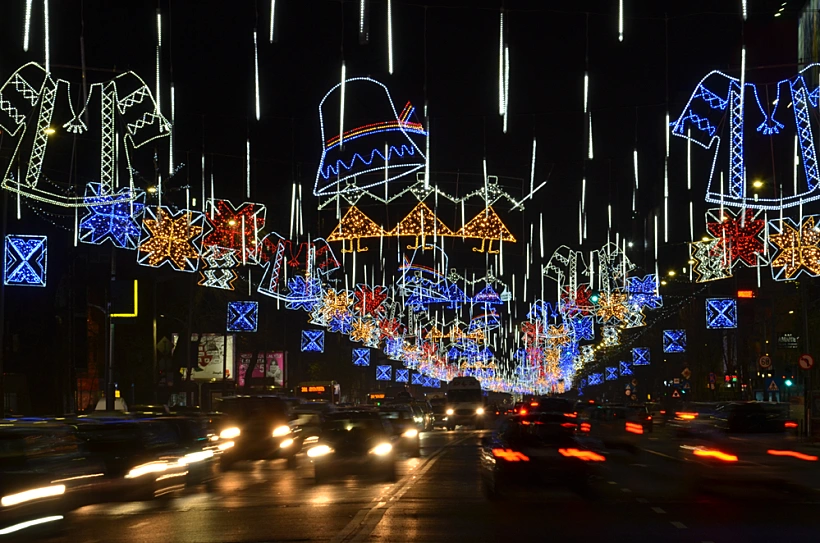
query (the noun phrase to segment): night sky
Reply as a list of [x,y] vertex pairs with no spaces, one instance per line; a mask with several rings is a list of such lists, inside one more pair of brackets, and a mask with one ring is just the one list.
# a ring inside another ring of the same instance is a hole
[[[358,44],[358,1],[277,1],[276,44],[267,43],[271,3],[166,0],[117,2],[63,0],[51,2],[51,61],[55,75],[72,81],[75,101],[80,94],[80,36],[84,38],[88,82],[108,80],[113,74],[132,69],[155,88],[156,9],[163,15],[162,110],[170,118],[170,82],[176,87],[175,158],[185,166],[166,185],[169,199],[182,206],[186,184],[200,203],[200,157],[204,150],[207,175],[214,175],[218,197],[244,202],[246,137],[252,145],[252,200],[268,204],[267,229],[287,235],[292,183],[302,185],[306,230],[325,237],[336,222],[335,211],[318,212],[311,191],[321,150],[317,105],[339,78],[342,59],[349,77],[369,76],[387,85],[398,108],[411,100],[421,122],[424,103],[428,101],[431,120],[431,173],[446,193],[465,194],[482,186],[482,160],[516,198],[529,183],[532,137],[539,139],[535,182],[549,181],[523,214],[498,208],[520,243],[505,247],[505,275],[523,276],[522,258],[532,222],[538,247],[538,213],[544,214],[547,259],[557,245],[578,246],[577,213],[582,177],[587,179],[588,239],[578,248],[587,251],[600,247],[607,239],[607,206],[612,204],[613,232],[636,242],[635,261],[651,273],[651,231],[645,228],[662,207],[665,112],[675,119],[699,80],[712,69],[738,76],[742,43],[746,44],[749,81],[772,82],[797,72],[797,1],[789,0],[783,17],[772,17],[783,2],[750,0],[750,18],[744,25],[740,16],[741,2],[626,0],[625,40],[618,43],[618,1],[546,2],[542,0],[504,2],[507,41],[510,51],[509,130],[505,135],[497,108],[499,0],[393,2],[394,74],[387,74],[386,2],[370,2],[369,45]],[[73,213],[43,205],[39,211],[24,206],[20,222],[10,210],[8,232],[49,234],[49,274],[58,281],[75,251],[107,252],[73,247]],[[43,60],[43,4],[34,1],[30,52],[22,52],[24,0],[4,1],[0,45],[0,74],[4,80],[24,62]],[[673,137],[670,164],[670,246],[662,252],[662,267],[686,265],[689,236],[685,141]],[[52,286],[42,291],[7,289],[7,353],[15,335],[30,343],[53,328],[42,308],[59,305],[60,292]],[[97,167],[93,142],[80,143],[72,172],[71,139],[68,135],[46,173],[59,183],[93,181]],[[702,235],[703,198],[709,159],[694,156],[695,239]],[[586,160],[582,80],[587,69],[590,77],[589,107],[593,117],[594,160]],[[387,209],[379,205],[365,210],[391,228],[415,203],[407,200]],[[258,28],[262,121],[254,119],[253,28]],[[118,252],[118,277],[129,278],[175,275],[137,268],[128,252]],[[457,266],[480,274],[484,263],[458,239],[451,255]],[[637,213],[632,214],[633,148],[640,153],[640,189]],[[146,149],[136,164],[145,186],[153,182],[152,150]],[[372,105],[352,98],[348,103],[349,122],[368,117]],[[160,312],[174,307],[174,296],[189,293],[184,284],[160,293]],[[30,359],[17,353],[6,358],[7,372],[30,371]],[[285,337],[276,330],[267,347],[294,349],[295,330]],[[461,210],[440,203],[440,218],[458,229]],[[35,357],[47,366],[62,355],[40,346]],[[158,148],[161,172],[167,172],[167,143]],[[777,160],[748,175],[769,176]],[[466,213],[469,219],[482,207],[478,199]],[[0,150],[5,162],[11,150],[5,141]],[[280,318],[270,310],[271,326]]]

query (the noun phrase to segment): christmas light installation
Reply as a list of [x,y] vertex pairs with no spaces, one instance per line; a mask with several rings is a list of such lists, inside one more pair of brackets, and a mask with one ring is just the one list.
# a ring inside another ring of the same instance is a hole
[[719,240],[714,239],[707,241],[692,242],[690,245],[690,257],[692,261],[692,269],[696,275],[695,279],[697,283],[703,283],[732,277],[732,270],[727,255],[721,249]]
[[298,299],[303,302],[320,301],[321,288],[316,293],[315,284],[310,282],[313,278],[321,284],[321,279],[341,267],[326,239],[317,238],[309,242],[294,242],[285,239],[277,233],[273,232],[264,237],[259,245],[258,258],[263,264],[264,271],[257,290],[261,294],[283,301],[294,301],[288,290],[287,276],[301,275],[304,279],[304,296]]
[[395,372],[395,382],[400,383],[407,383],[409,380],[409,369],[403,369],[397,368]]
[[233,291],[234,287],[233,283],[239,277],[234,269],[238,264],[233,251],[229,249],[223,249],[213,246],[204,249],[202,256],[203,268],[200,272],[201,278],[198,284],[201,286]]
[[[396,109],[386,86],[370,78],[352,78],[345,80],[331,89],[320,102],[319,111],[322,145],[322,153],[314,188],[314,195],[321,196],[360,191],[395,180],[420,170],[425,167],[424,140],[426,133],[422,124],[409,120],[415,110],[409,102],[399,114]],[[326,137],[324,117],[327,99],[338,90],[354,94],[356,101],[383,108],[372,113],[377,121],[350,129],[330,138]],[[387,153],[383,150],[387,140]]]
[[618,327],[614,326],[602,326],[601,329],[602,340],[601,344],[606,347],[616,346],[620,345],[620,333]]
[[682,353],[686,351],[686,331],[681,329],[674,330],[663,330],[663,353]]
[[256,332],[258,325],[258,317],[259,311],[258,302],[254,301],[237,301],[228,303],[227,318],[227,332]]
[[324,353],[324,330],[303,330],[301,340],[301,352],[315,352]]
[[601,385],[603,382],[603,375],[600,373],[593,373],[588,376],[587,384],[591,386],[596,385]]
[[769,242],[777,251],[771,263],[773,278],[781,281],[793,279],[803,274],[813,277],[820,276],[820,233],[817,226],[820,216],[816,215],[802,216],[802,223],[798,227],[792,219],[787,217],[781,220],[777,219],[769,221]]
[[205,220],[204,213],[182,210],[175,213],[167,207],[145,206],[143,225],[143,234],[138,247],[138,263],[145,266],[158,267],[167,264],[176,271],[193,272],[198,270],[202,250],[201,246]]
[[605,367],[605,380],[609,381],[612,380],[617,380],[618,376],[618,367]]
[[[351,206],[345,213],[340,222],[326,239],[330,242],[342,241],[342,253],[363,252],[370,250],[366,247],[361,247],[360,240],[366,238],[380,238],[386,234],[382,228],[355,206]],[[351,241],[350,249],[345,249],[344,244],[345,241]],[[353,246],[353,240],[356,240],[356,247]]]
[[376,367],[376,381],[390,381],[392,377],[392,366],[388,365],[381,365]]
[[650,352],[649,348],[642,347],[632,348],[632,358],[633,356],[632,365],[635,366],[645,366],[650,365]]
[[737,305],[735,299],[727,298],[706,298],[706,327],[709,329],[733,329],[737,328]]
[[326,325],[330,332],[339,333],[349,335],[353,332],[354,321],[352,315],[348,313],[335,313],[330,316],[324,316]]
[[202,242],[203,247],[218,247],[235,251],[242,262],[258,263],[258,250],[259,232],[264,229],[266,218],[266,206],[256,203],[244,203],[236,208],[229,200],[217,199],[209,199],[207,204],[208,210],[206,217],[211,230]]
[[736,214],[727,209],[712,209],[707,212],[706,228],[718,244],[712,249],[718,251],[728,259],[728,265],[734,267],[739,261],[749,267],[757,266],[758,260],[764,253],[764,245],[762,237],[766,223],[761,216],[763,211],[749,209],[743,210]]
[[339,318],[350,317],[350,308],[353,302],[353,295],[348,291],[332,289],[325,290],[321,303],[317,305],[314,311],[322,316],[324,320],[328,322],[334,318]]
[[627,301],[627,295],[619,292],[604,293],[599,293],[599,301],[596,307],[596,312],[597,322],[601,324],[616,324],[622,321],[626,318],[628,312]]
[[594,318],[591,316],[580,316],[580,315],[571,318],[567,321],[574,337],[575,341],[581,341],[586,340],[591,341],[595,339],[594,326]]
[[424,377],[422,374],[413,372],[411,375],[411,384],[413,385],[417,385],[422,386],[424,383],[423,379]]
[[619,364],[619,373],[621,377],[628,376],[632,376],[633,374],[632,368],[632,364],[628,362],[622,361]]
[[473,252],[485,252],[485,242],[490,241],[486,251],[491,254],[499,254],[498,250],[492,251],[492,245],[493,241],[497,240],[501,242],[516,242],[515,238],[491,206],[478,214],[460,229],[454,236],[471,239],[482,239],[482,244],[480,248],[473,248]]
[[386,235],[396,237],[415,237],[415,244],[407,246],[408,249],[427,248],[426,241],[427,238],[441,237],[452,237],[456,235],[447,227],[424,202],[420,202]]
[[99,244],[110,241],[115,247],[132,250],[136,249],[140,238],[140,226],[137,219],[142,215],[144,204],[144,193],[132,194],[132,190],[126,187],[113,194],[106,194],[106,190],[101,183],[88,183],[86,187],[85,201],[87,208],[86,213],[80,221],[78,227],[78,240],[84,243]]
[[353,348],[352,351],[353,362],[354,366],[366,367],[370,366],[370,349],[364,348]]
[[24,31],[23,48],[24,52],[28,52],[29,46],[29,38],[30,32],[31,18],[32,4],[33,0],[26,0],[25,11],[24,27]]
[[317,277],[305,277],[301,275],[297,275],[292,278],[288,279],[288,291],[284,298],[286,305],[286,309],[293,310],[302,310],[312,312],[320,302],[322,295],[322,281]]
[[372,317],[378,319],[382,319],[386,315],[389,290],[386,286],[380,285],[371,286],[364,284],[358,284],[354,290],[354,294],[355,300],[353,304],[354,313],[361,317]]
[[378,329],[376,324],[373,320],[364,318],[357,318],[352,320],[350,332],[348,332],[351,341],[364,342],[371,342],[374,335],[378,333]]
[[[815,82],[809,84],[803,74],[815,68],[817,64],[807,66],[794,77],[775,83],[775,98],[770,112],[767,101],[768,89],[762,91],[763,100],[757,85],[745,81],[743,70],[740,79],[731,77],[719,71],[710,72],[699,82],[679,118],[671,125],[673,134],[687,139],[713,152],[706,201],[724,206],[752,209],[777,209],[795,207],[820,198],[820,175],[812,133],[809,108],[816,107],[818,90]],[[750,136],[744,129],[746,116],[755,116],[756,131],[765,136],[779,135],[786,126],[777,119],[779,107],[785,102],[792,111],[805,177],[804,185],[788,196],[762,197],[747,189],[744,143]],[[726,125],[728,132],[729,181],[728,192],[718,188],[715,174],[721,139],[717,129]],[[756,104],[757,108],[746,108],[750,104]],[[751,94],[750,99],[744,99],[746,94]],[[723,121],[728,115],[728,123]]]
[[658,309],[663,306],[663,299],[658,292],[658,281],[656,275],[651,274],[642,278],[633,276],[627,278],[627,284],[626,288],[627,298],[627,305],[642,309]]
[[[93,102],[99,101],[101,123],[99,196],[112,196],[112,201],[103,204],[116,203],[136,198],[131,160],[133,152],[158,138],[170,136],[170,125],[160,112],[150,90],[139,76],[132,72],[123,73],[108,81],[91,84],[86,102],[81,111],[75,113],[69,81],[61,79],[53,79],[46,69],[35,63],[29,63],[16,70],[0,88],[0,127],[11,140],[15,150],[10,156],[3,176],[2,187],[24,197],[61,206],[86,207],[85,197],[54,191],[40,182],[49,141],[58,136],[52,122],[56,116],[70,119],[61,126],[73,134],[83,134],[89,130],[83,119]],[[130,192],[113,193],[116,181],[117,150],[118,145],[124,149]],[[12,174],[17,167],[18,157],[24,160],[26,167],[19,179]],[[121,143],[115,129],[116,124],[126,127]],[[34,133],[26,138],[27,130]]]
[[11,234],[5,236],[4,245],[4,285],[12,286],[45,287],[47,282],[47,237],[35,235],[15,235]]
[[[401,275],[396,281],[398,294],[404,297],[406,306],[410,307],[415,311],[420,311],[427,308],[431,304],[446,303],[448,308],[454,309],[468,301],[466,294],[459,287],[456,283],[452,282],[437,269],[421,264],[422,257],[425,253],[425,249],[421,247],[415,250],[412,259],[408,261],[405,256],[399,270]],[[432,258],[434,262],[441,262],[441,269],[447,269],[448,257],[438,245],[429,247],[427,253],[440,254],[439,258]]]

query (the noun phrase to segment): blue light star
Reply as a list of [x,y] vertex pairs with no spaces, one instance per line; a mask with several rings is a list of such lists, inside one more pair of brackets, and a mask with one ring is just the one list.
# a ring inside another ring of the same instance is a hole
[[141,230],[136,218],[142,213],[144,206],[144,193],[138,193],[133,201],[122,201],[129,199],[130,188],[123,188],[118,193],[110,194],[102,194],[101,183],[88,183],[84,200],[89,213],[83,217],[79,225],[79,240],[85,243],[96,244],[101,244],[110,239],[116,247],[134,250],[138,247]]

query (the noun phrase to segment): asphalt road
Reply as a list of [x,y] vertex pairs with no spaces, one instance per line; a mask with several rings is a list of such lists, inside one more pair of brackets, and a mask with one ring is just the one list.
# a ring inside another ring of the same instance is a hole
[[306,460],[295,470],[287,470],[283,461],[243,463],[208,488],[187,489],[183,494],[149,502],[87,506],[69,515],[59,534],[48,538],[49,542],[157,543],[351,541],[406,542],[582,541],[747,542],[815,541],[820,535],[820,492],[812,488],[799,492],[764,485],[727,488],[706,494],[691,489],[664,436],[645,435],[639,453],[611,452],[600,477],[594,484],[595,496],[587,499],[560,489],[515,492],[500,501],[489,501],[482,493],[478,469],[478,447],[482,433],[469,431],[423,433],[421,458],[400,460],[399,479],[394,485],[349,478],[315,486],[312,467]]

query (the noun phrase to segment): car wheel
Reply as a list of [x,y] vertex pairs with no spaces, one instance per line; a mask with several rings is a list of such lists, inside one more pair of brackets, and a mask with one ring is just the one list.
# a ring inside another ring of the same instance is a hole
[[298,460],[296,456],[297,455],[291,455],[287,457],[286,462],[286,468],[290,470],[295,469],[298,467]]

